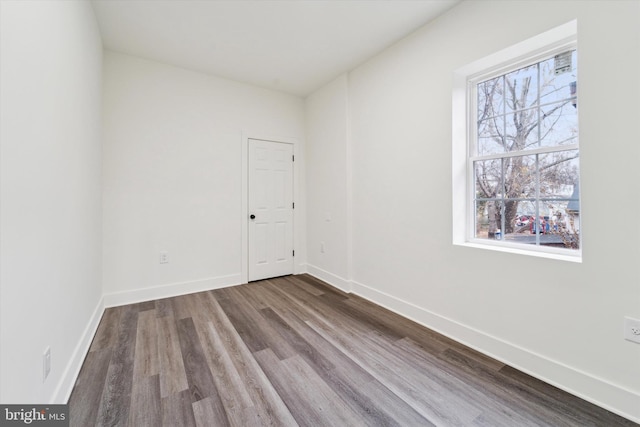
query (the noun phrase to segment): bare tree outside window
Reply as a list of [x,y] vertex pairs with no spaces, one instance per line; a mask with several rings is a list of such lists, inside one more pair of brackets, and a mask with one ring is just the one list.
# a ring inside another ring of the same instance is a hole
[[472,158],[475,183],[476,238],[503,239],[519,243],[565,247],[578,250],[580,246],[579,178],[577,66],[576,50],[572,50],[476,84],[477,132],[475,143],[475,154]]

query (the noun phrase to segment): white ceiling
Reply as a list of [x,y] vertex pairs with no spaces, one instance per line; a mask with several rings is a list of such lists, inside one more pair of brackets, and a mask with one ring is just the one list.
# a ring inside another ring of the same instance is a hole
[[195,0],[92,0],[105,48],[243,82],[304,96],[341,74],[351,69],[457,4],[459,0]]

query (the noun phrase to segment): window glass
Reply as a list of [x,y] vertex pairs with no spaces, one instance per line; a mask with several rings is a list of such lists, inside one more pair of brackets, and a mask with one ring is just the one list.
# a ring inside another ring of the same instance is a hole
[[577,55],[574,49],[558,53],[528,65],[483,80],[473,85],[477,110],[475,114],[475,135],[470,152],[474,185],[473,214],[475,218],[474,238],[528,245],[555,247],[575,250],[580,248],[579,160],[578,139]]

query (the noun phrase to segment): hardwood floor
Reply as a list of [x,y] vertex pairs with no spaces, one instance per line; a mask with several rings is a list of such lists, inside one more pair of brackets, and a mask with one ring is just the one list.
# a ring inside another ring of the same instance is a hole
[[597,426],[606,427],[638,425],[515,370],[354,295],[345,294],[306,274],[273,279],[234,287],[106,309],[69,401],[71,426],[295,426]]

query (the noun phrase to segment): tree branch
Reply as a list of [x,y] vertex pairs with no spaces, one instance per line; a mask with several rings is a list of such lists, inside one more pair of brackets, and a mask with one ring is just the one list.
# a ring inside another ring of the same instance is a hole
[[560,164],[567,161],[575,159],[579,157],[579,153],[576,153],[576,154],[570,157],[564,158],[555,162],[549,164],[539,168],[539,171],[542,171],[551,168]]

